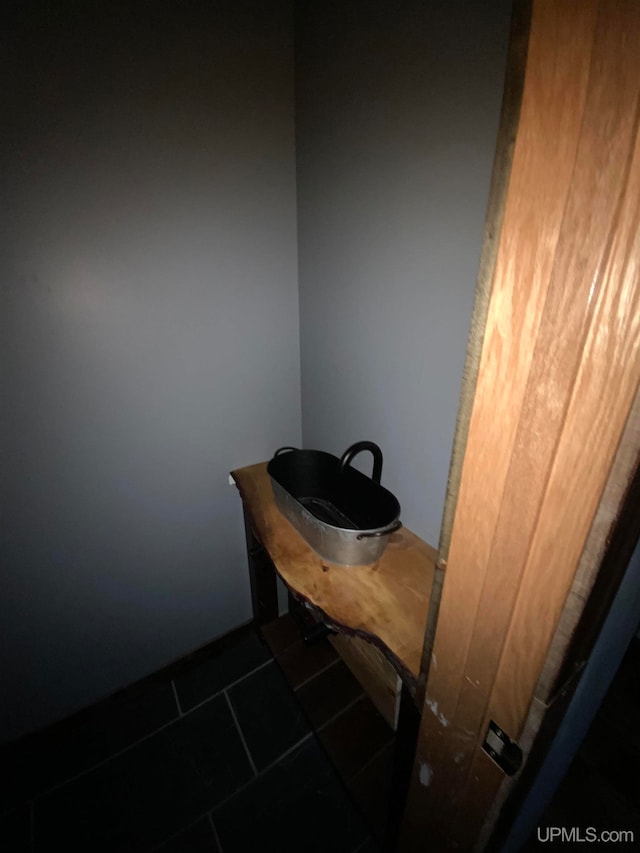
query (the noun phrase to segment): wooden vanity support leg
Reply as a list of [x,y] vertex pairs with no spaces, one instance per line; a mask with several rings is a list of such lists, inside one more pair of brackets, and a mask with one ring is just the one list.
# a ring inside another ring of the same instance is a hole
[[420,722],[420,713],[408,688],[403,684],[400,696],[400,704],[389,803],[388,817],[383,847],[384,853],[393,853],[396,849],[405,804],[410,782]]
[[259,627],[278,618],[278,602],[275,569],[263,545],[256,537],[253,531],[250,519],[245,510],[244,519],[248,562],[254,621]]

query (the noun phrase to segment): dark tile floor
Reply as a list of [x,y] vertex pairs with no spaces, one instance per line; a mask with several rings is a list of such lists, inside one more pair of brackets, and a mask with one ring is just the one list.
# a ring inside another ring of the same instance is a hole
[[5,749],[0,756],[0,853],[44,853],[55,850],[177,853],[181,851],[323,851],[371,853],[384,829],[384,814],[390,774],[393,734],[327,642],[305,647],[291,619],[285,618],[266,630],[270,648],[252,630],[238,631],[230,641],[197,654],[41,734]]

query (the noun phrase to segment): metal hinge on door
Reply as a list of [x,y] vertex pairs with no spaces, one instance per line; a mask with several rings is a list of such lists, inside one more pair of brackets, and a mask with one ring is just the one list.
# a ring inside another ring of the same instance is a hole
[[482,747],[485,752],[495,761],[505,774],[512,776],[519,770],[522,764],[523,754],[521,749],[517,743],[511,740],[501,728],[491,719]]
[[[483,749],[507,775],[512,776],[519,770],[522,764],[523,756],[522,750],[518,744],[510,739],[504,731],[491,719],[482,747]],[[568,677],[546,705],[547,709],[560,699],[565,697],[572,692],[585,665],[586,661],[579,661],[574,664]]]

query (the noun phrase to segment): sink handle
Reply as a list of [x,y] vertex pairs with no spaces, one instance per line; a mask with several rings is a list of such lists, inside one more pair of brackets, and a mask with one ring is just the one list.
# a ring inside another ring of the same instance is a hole
[[284,452],[293,451],[297,450],[297,448],[290,446],[283,446],[285,447],[281,447],[275,451],[273,458],[275,458]]
[[340,460],[339,469],[341,473],[354,457],[358,453],[365,450],[369,450],[373,456],[373,470],[371,479],[375,482],[379,484],[381,479],[382,466],[383,458],[381,449],[375,443],[368,441],[362,441],[354,444],[347,449],[343,454]]
[[389,526],[383,529],[372,532],[363,532],[357,536],[357,540],[361,540],[367,538],[376,538],[388,535],[398,530],[402,527],[402,523],[400,520],[396,520]]

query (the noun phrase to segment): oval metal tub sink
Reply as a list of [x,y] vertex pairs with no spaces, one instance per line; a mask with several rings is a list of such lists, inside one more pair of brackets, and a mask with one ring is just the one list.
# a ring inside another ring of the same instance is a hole
[[[379,447],[372,442],[363,441],[350,446],[340,458],[322,451],[304,450],[288,447],[277,450],[267,468],[278,508],[316,553],[327,561],[345,566],[366,565],[378,560],[386,548],[390,534],[400,528],[400,506],[395,496],[381,485],[382,453]],[[367,477],[350,465],[353,456],[365,450],[371,451],[374,460],[372,478]]]

